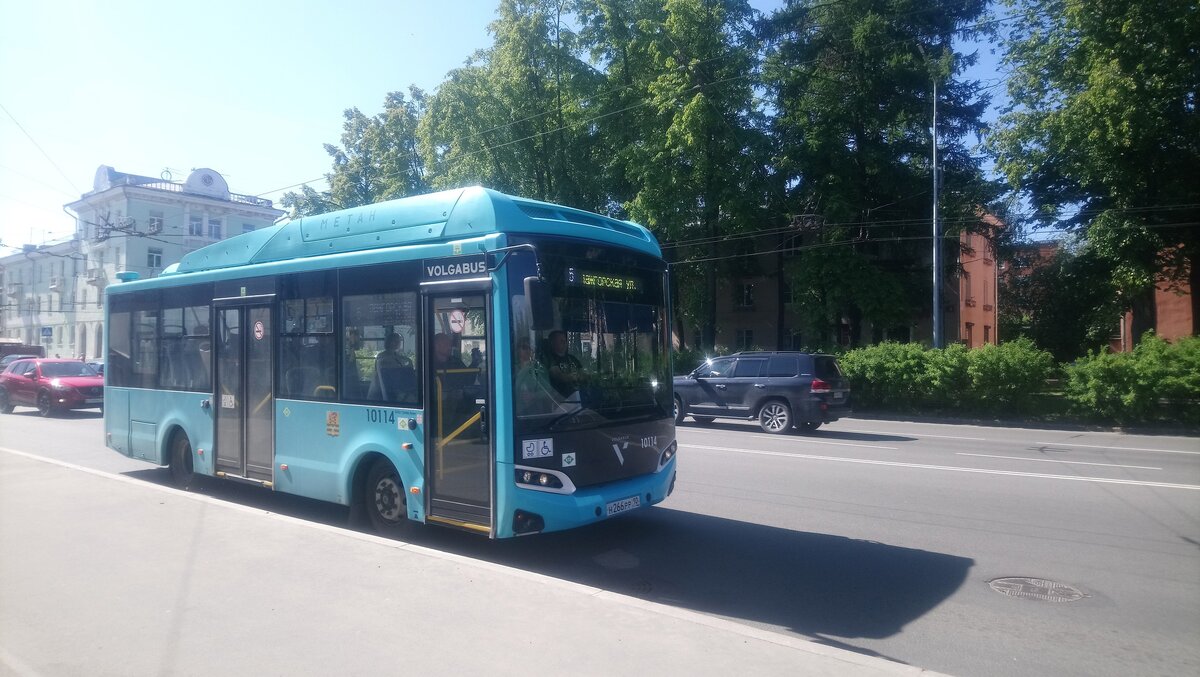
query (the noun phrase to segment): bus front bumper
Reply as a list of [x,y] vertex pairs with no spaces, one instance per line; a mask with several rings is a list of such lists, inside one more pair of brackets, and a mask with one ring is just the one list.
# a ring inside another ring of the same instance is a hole
[[569,494],[546,492],[514,485],[510,489],[511,501],[497,530],[498,538],[570,529],[626,514],[636,513],[664,500],[674,488],[676,476],[676,458],[672,458],[656,473],[578,489]]

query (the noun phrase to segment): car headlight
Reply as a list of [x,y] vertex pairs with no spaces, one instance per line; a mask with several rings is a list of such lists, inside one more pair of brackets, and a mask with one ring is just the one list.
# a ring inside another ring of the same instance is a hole
[[58,390],[69,390],[70,386],[62,382],[58,379],[54,379],[50,381],[50,385],[53,389]]

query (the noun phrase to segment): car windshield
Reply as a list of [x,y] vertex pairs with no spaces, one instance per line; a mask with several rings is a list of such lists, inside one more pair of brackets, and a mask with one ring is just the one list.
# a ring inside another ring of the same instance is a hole
[[90,366],[82,362],[45,362],[41,364],[41,372],[43,377],[49,378],[68,377],[91,376],[99,376],[98,372]]

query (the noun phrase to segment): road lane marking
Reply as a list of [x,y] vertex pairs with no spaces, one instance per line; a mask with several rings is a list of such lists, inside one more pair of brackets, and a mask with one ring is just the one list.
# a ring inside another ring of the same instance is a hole
[[1196,455],[1200,455],[1200,451],[1164,450],[1166,449],[1146,448],[1120,447],[1105,445],[1094,445],[1060,442],[1034,442],[1033,444],[1049,446],[1072,447],[1090,448],[1123,451],[1140,451],[1166,453]]
[[1076,465],[1084,465],[1138,469],[1157,470],[1161,471],[1163,468],[1157,467],[1096,463],[1056,459],[1040,459],[1024,457],[978,454],[962,452],[957,452],[957,455],[965,456],[1006,459],[1037,462],[1066,463]]
[[808,460],[817,460],[861,464],[963,472],[970,473],[999,475],[1110,484],[1193,490],[1200,490],[1200,485],[1194,485],[1115,479],[1009,471],[909,463],[890,461],[797,454],[689,444],[679,444],[680,447],[703,450],[721,451],[746,454],[785,457]]
[[911,433],[891,431],[865,430],[856,430],[839,428],[829,432],[846,432],[866,434],[909,436],[919,438],[933,438],[974,441],[990,441],[986,438],[938,435],[915,432]]
[[898,447],[849,443],[843,442],[824,441],[808,437],[795,437],[789,438],[784,436],[774,435],[750,435],[750,437],[773,440],[777,441],[790,439],[797,440],[802,440],[807,443],[821,444],[837,446],[843,446],[864,448],[888,450],[898,450]]

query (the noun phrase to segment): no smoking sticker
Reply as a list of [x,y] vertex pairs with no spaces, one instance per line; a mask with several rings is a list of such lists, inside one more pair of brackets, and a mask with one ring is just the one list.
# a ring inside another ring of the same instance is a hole
[[465,313],[461,310],[454,310],[450,312],[449,321],[450,328],[452,332],[458,334],[463,332],[465,324]]
[[253,328],[253,333],[256,340],[262,340],[265,335],[265,329],[264,325],[262,321],[255,321]]

